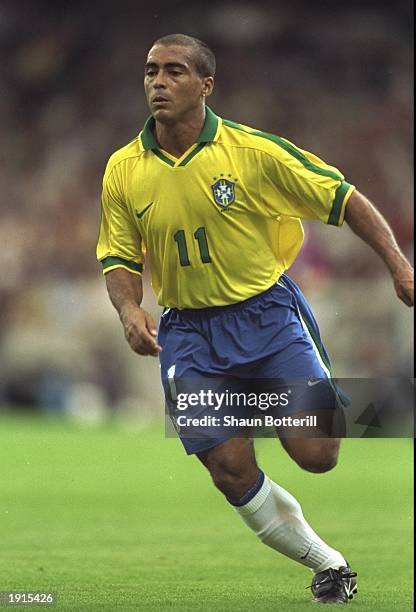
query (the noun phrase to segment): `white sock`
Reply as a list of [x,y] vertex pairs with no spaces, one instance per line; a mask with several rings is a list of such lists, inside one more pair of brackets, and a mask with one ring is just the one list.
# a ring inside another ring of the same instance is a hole
[[242,506],[234,506],[244,521],[265,544],[296,561],[310,568],[316,573],[332,568],[336,569],[347,564],[341,553],[330,547],[315,533],[305,520],[299,503],[291,494],[265,476],[263,484],[258,492],[249,502]]

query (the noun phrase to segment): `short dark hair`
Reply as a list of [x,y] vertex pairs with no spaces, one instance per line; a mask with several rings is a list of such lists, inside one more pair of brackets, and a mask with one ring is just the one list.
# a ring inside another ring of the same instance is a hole
[[215,77],[216,61],[215,56],[211,49],[202,41],[194,37],[182,34],[170,34],[157,39],[153,44],[153,46],[158,44],[168,46],[175,45],[193,48],[195,65],[198,74],[203,77]]

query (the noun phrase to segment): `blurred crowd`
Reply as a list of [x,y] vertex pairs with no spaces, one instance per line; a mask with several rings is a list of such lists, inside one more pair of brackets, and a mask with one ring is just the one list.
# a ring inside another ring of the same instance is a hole
[[[145,8],[133,1],[103,2],[4,1],[0,4],[0,44],[3,60],[0,66],[0,126],[2,137],[0,242],[4,245],[0,279],[0,357],[3,374],[0,389],[4,402],[29,403],[46,395],[46,405],[62,402],[61,387],[76,380],[103,390],[109,402],[136,392],[134,371],[138,362],[129,361],[131,373],[120,376],[119,359],[125,359],[122,347],[113,362],[117,320],[107,304],[95,255],[102,173],[110,153],[136,136],[148,114],[141,87],[145,54],[154,39],[169,32],[184,32],[204,39],[216,53],[218,65],[216,91],[209,103],[219,115],[283,136],[341,169],[347,178],[376,203],[392,225],[402,249],[411,257],[412,239],[412,153],[411,2],[315,2],[300,1],[212,2],[204,7],[190,1],[152,2]],[[330,303],[333,295],[357,295],[346,318],[354,322],[364,320],[364,329],[380,307],[359,300],[360,292],[386,295],[376,325],[393,335],[396,328],[402,329],[389,305],[394,300],[386,286],[386,273],[377,259],[346,229],[340,231],[309,223],[303,253],[291,272],[319,305],[318,315],[339,326]],[[347,343],[340,357],[346,375],[386,375],[397,362],[399,352],[404,371],[408,364],[407,348],[392,349],[384,335],[380,343],[367,346],[357,361],[357,348]],[[149,307],[157,315],[157,308],[149,297]]]

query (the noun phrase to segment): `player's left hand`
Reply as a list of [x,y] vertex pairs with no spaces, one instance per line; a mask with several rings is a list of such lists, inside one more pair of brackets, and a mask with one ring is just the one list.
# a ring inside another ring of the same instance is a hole
[[399,299],[403,301],[406,305],[410,307],[414,305],[414,273],[413,269],[409,263],[407,266],[401,268],[393,274],[393,279],[396,292]]

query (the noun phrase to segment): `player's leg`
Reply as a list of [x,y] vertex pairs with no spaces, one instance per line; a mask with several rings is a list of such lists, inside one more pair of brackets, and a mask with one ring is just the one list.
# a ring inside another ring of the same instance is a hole
[[[214,447],[238,434],[241,428],[237,426],[223,427],[216,424],[221,413],[217,408],[215,396],[221,396],[230,385],[237,393],[243,384],[238,379],[222,376],[220,366],[213,357],[211,343],[207,340],[203,313],[169,310],[162,315],[159,328],[158,340],[163,348],[160,357],[161,378],[166,400],[166,410],[187,453],[195,454]],[[196,396],[200,401],[194,401]]]
[[[337,463],[341,440],[335,437],[313,437],[311,434],[311,429],[307,427],[297,427],[294,433],[293,429],[279,427],[277,431],[281,444],[292,459],[304,470],[315,473],[323,473],[329,471],[335,467]],[[332,408],[328,410],[315,410],[314,414],[324,433],[330,431],[333,419],[336,414]],[[301,420],[311,415],[310,411],[297,412],[295,417]]]
[[198,458],[208,470],[216,487],[224,494],[229,501],[239,500],[245,496],[255,485],[260,473],[256,461],[253,442],[251,439],[238,437],[229,439],[214,447],[197,453]]
[[304,470],[315,473],[323,473],[329,471],[335,467],[337,462],[340,445],[340,439],[334,438],[304,438],[280,437],[280,442],[292,459]]
[[[340,431],[338,417],[343,423],[343,415],[339,413],[336,394],[330,378],[329,360],[323,346],[318,351],[319,331],[308,306],[300,291],[294,292],[291,287],[278,287],[274,293],[276,308],[269,304],[262,314],[261,330],[270,334],[269,344],[277,348],[269,357],[258,361],[254,384],[258,391],[267,392],[292,390],[291,401],[277,416],[292,416],[299,419],[312,415],[317,416],[318,427],[315,431],[308,426],[304,432],[297,427],[295,431],[288,429],[278,431],[285,448],[293,459],[303,468],[315,472],[324,472],[335,466],[338,454],[340,440],[333,434]],[[312,588],[316,601],[327,603],[346,603],[356,588],[355,577],[342,554],[325,543],[306,522],[299,504],[294,496],[266,478],[263,487],[255,498],[239,510],[242,517],[264,542],[312,569],[315,573]],[[309,328],[304,325],[304,317],[308,319]],[[287,386],[286,381],[294,382],[294,386]],[[312,340],[311,330],[314,334],[316,343]],[[263,503],[262,495],[268,500]]]
[[[285,349],[274,355],[261,365],[261,374],[267,383],[262,382],[263,390],[280,390],[289,388],[292,393],[286,409],[277,408],[278,416],[291,416],[301,422],[307,422],[306,417],[316,416],[317,426],[278,427],[277,432],[283,446],[290,456],[299,466],[308,471],[318,473],[329,471],[336,466],[340,445],[340,437],[343,433],[345,422],[337,390],[331,379],[331,367],[328,355],[321,339],[319,328],[310,306],[300,290],[290,278],[285,275],[278,281],[282,291],[286,291],[291,298],[290,307],[291,315],[285,328],[287,343]],[[273,374],[276,379],[276,384],[273,379]]]
[[313,530],[305,520],[299,503],[290,493],[267,477],[257,466],[252,439],[232,438],[213,448],[197,453],[199,459],[209,471],[215,485],[226,497],[247,525],[264,543],[277,551],[310,568],[317,573],[331,568],[345,566],[346,562],[341,554],[327,545]]
[[[251,441],[243,438],[228,438],[224,440],[207,439],[191,440],[182,436],[180,431],[181,439],[188,453],[195,453],[209,470],[217,487],[222,491],[246,523],[265,544],[318,572],[326,567],[339,567],[341,560],[336,560],[338,553],[326,545],[313,531],[304,519],[299,503],[288,492],[265,476],[257,467]],[[177,313],[162,320],[160,331],[160,340],[164,348],[161,355],[161,371],[170,414],[175,417],[175,405],[176,383],[186,382],[187,377],[210,375],[217,373],[227,350],[233,351],[232,337],[245,340],[253,338],[248,332],[252,327],[252,320],[258,317],[258,300],[251,301],[248,309],[235,311],[234,329],[230,330],[233,309],[227,309],[226,325],[212,331],[211,336],[219,339],[216,345],[221,357],[212,368],[213,347],[204,340],[204,333],[197,331],[195,319],[188,326],[183,316]],[[244,356],[258,355],[259,351],[248,345],[245,350],[231,355],[229,361],[233,362]],[[262,348],[262,340],[257,333],[253,339],[258,340],[258,348]],[[250,308],[253,301],[257,312],[251,313]],[[269,303],[272,298],[269,293],[265,298]],[[286,339],[282,338],[281,345],[286,346]],[[174,380],[175,375],[179,375],[179,380]],[[210,318],[211,324],[218,322]],[[273,326],[273,313],[270,320]]]

